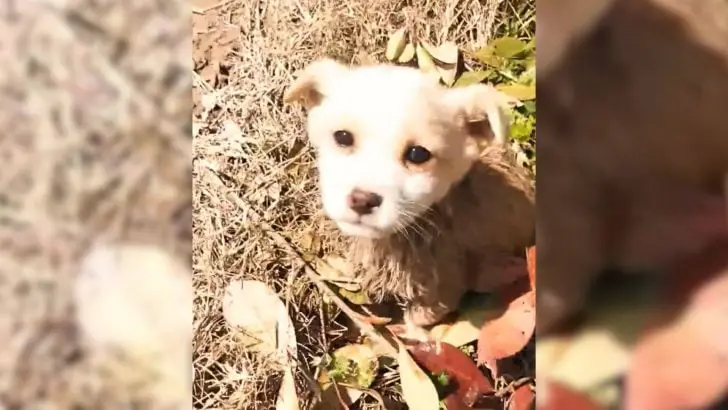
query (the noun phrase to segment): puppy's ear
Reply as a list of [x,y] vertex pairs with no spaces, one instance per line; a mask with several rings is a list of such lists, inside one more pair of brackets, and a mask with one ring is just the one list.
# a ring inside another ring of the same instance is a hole
[[505,95],[490,85],[480,84],[467,86],[448,90],[447,103],[452,105],[465,122],[465,126],[470,134],[477,139],[485,139],[492,143],[503,144],[507,142],[510,132],[511,118]]
[[283,99],[284,103],[290,103],[299,102],[307,109],[318,105],[325,96],[326,85],[333,79],[345,72],[348,69],[343,65],[329,58],[316,61],[307,66],[301,73],[284,94]]

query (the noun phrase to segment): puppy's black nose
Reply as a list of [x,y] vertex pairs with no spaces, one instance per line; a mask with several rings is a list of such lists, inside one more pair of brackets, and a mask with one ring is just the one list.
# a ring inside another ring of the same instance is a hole
[[371,214],[375,208],[380,206],[382,204],[383,198],[376,193],[364,191],[359,189],[354,189],[347,198],[348,206],[359,215],[364,215]]

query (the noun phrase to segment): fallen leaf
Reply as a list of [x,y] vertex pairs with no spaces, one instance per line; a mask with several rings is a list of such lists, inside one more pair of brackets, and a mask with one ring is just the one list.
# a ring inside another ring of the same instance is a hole
[[76,320],[90,354],[108,359],[117,358],[119,352],[131,362],[120,363],[122,371],[118,382],[132,384],[141,379],[149,380],[145,383],[157,406],[178,408],[189,400],[189,358],[191,353],[192,333],[191,327],[193,298],[192,273],[189,267],[169,253],[157,247],[131,244],[95,245],[83,259],[74,286],[74,296]]
[[330,362],[320,374],[318,381],[322,388],[322,402],[329,404],[328,408],[338,407],[340,403],[350,406],[360,398],[364,390],[370,387],[376,376],[379,366],[377,355],[370,345],[363,344],[352,344],[341,347],[332,353]]
[[439,75],[442,80],[446,85],[451,86],[454,84],[457,73],[457,67],[453,66],[450,68],[445,68],[437,66],[436,69]]
[[535,85],[511,84],[500,84],[496,86],[497,89],[507,95],[522,101],[534,100],[536,97],[536,89]]
[[475,341],[478,337],[483,324],[498,317],[501,313],[501,309],[494,305],[492,296],[484,293],[476,296],[472,296],[472,300],[467,305],[461,304],[457,318],[451,322],[440,323],[432,327],[429,333],[431,339],[457,346],[461,346]]
[[491,72],[486,70],[482,70],[480,71],[467,71],[462,73],[459,78],[455,81],[454,86],[457,87],[463,87],[483,82],[485,80],[491,75]]
[[535,307],[533,303],[533,292],[529,291],[511,301],[502,316],[485,324],[481,330],[478,342],[478,363],[484,363],[509,357],[518,353],[526,346],[534,332],[536,316]]
[[483,64],[496,68],[502,68],[506,64],[507,60],[494,54],[493,48],[489,46],[485,46],[477,50],[473,55],[473,57]]
[[275,356],[282,363],[286,363],[289,357],[296,357],[296,348],[295,331],[284,304],[276,294],[265,283],[253,280],[234,280],[227,287],[222,303],[223,316],[228,324],[235,329],[242,331],[238,339],[246,349]]
[[315,263],[316,272],[325,280],[337,286],[350,292],[359,292],[361,289],[360,280],[355,276],[355,272],[351,264],[341,257],[331,255],[321,259],[317,259]]
[[355,292],[342,288],[338,290],[342,297],[343,297],[352,303],[356,305],[360,305],[371,304],[372,302],[368,294],[365,290],[360,290]]
[[544,387],[538,389],[536,397],[536,407],[540,410],[602,410],[601,406],[595,403],[584,394],[576,392],[565,386],[555,382],[547,380],[538,382]]
[[521,40],[513,37],[502,37],[494,40],[489,44],[492,49],[494,54],[500,57],[504,58],[509,59],[514,57],[523,51],[527,49],[527,44]]
[[434,341],[430,342],[418,343],[411,347],[410,351],[416,362],[432,374],[445,374],[456,389],[451,393],[457,395],[465,405],[471,406],[484,395],[493,392],[493,386],[485,376],[478,368],[470,357],[454,346],[441,342]]
[[407,349],[402,343],[398,341],[398,374],[399,372],[402,388],[402,395],[406,404],[410,409],[425,410],[439,410],[439,399],[437,390],[430,378],[419,366],[410,355]]
[[536,259],[537,261],[536,245],[527,248],[526,253],[527,269],[531,287],[532,290],[536,291],[536,268],[537,264]]
[[295,387],[295,382],[292,371],[290,367],[286,367],[282,382],[276,402],[276,410],[299,410],[300,407]]
[[452,42],[445,42],[438,46],[433,46],[424,42],[421,44],[426,48],[429,53],[436,61],[446,65],[452,65],[456,66],[458,62],[459,56],[459,52],[458,48],[456,44]]
[[386,49],[385,57],[390,61],[394,61],[401,55],[405,48],[407,43],[406,38],[406,28],[400,28],[394,32],[390,35]]
[[375,378],[379,367],[378,359],[375,352],[369,345],[363,344],[350,344],[342,347],[333,352],[331,365],[328,369],[328,376],[338,382],[364,389],[370,387]]
[[397,58],[397,62],[401,64],[406,64],[410,62],[414,59],[415,55],[415,45],[411,43],[407,43],[399,57]]
[[433,58],[424,46],[419,43],[416,47],[416,53],[418,66],[420,70],[426,73],[437,73],[437,67],[433,59]]
[[535,395],[530,385],[524,384],[515,389],[513,393],[510,398],[510,401],[508,406],[508,410],[530,410],[535,400]]
[[300,246],[303,252],[303,259],[307,262],[311,262],[315,260],[321,250],[321,239],[316,233],[312,232],[306,232],[302,238]]

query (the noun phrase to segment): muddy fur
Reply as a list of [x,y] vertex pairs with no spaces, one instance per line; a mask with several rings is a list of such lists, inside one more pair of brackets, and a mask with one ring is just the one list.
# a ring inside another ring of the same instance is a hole
[[[593,279],[607,268],[658,271],[728,233],[723,183],[728,167],[728,30],[728,3],[722,0],[614,0],[589,3],[600,10],[580,10],[591,15],[574,25],[568,22],[579,18],[572,12],[580,1],[562,0],[539,4],[539,40],[549,45],[539,57],[539,134],[538,138],[539,176],[538,262],[539,266],[538,333],[545,331],[583,306]],[[541,66],[541,57],[550,64]]]
[[445,198],[434,206],[414,223],[389,237],[378,239],[352,238],[350,258],[361,269],[366,288],[380,300],[390,294],[406,300],[412,320],[419,325],[430,325],[455,308],[461,296],[468,290],[487,291],[504,282],[510,282],[526,273],[523,258],[525,248],[534,242],[535,211],[533,183],[525,169],[514,164],[509,151],[495,144],[485,149],[480,161],[475,163],[464,179],[452,188]]

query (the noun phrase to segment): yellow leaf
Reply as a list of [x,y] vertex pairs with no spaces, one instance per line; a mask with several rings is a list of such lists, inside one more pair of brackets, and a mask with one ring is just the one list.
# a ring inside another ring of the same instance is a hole
[[436,47],[423,42],[423,47],[425,47],[432,57],[438,62],[449,65],[457,65],[458,61],[459,53],[458,48],[456,44],[452,42],[446,42]]
[[509,85],[499,84],[496,88],[503,93],[507,95],[517,99],[521,101],[525,101],[532,100],[536,98],[536,89],[534,85],[529,85],[513,84]]
[[359,305],[368,304],[372,303],[366,291],[362,290],[356,291],[350,291],[344,288],[339,288],[340,295],[345,298],[354,304]]
[[490,71],[484,71],[467,71],[463,73],[457,80],[454,84],[455,87],[463,87],[474,84],[480,83],[489,77],[491,73]]
[[405,402],[410,409],[425,410],[439,410],[439,398],[436,388],[428,376],[418,365],[411,356],[403,344],[398,341],[399,348],[398,355],[398,374],[399,372],[402,388],[402,394]]
[[523,51],[527,48],[527,44],[523,41],[519,39],[512,37],[502,37],[494,40],[490,45],[493,50],[494,54],[503,58],[511,58]]
[[457,75],[457,70],[455,66],[451,68],[446,68],[436,67],[438,73],[443,81],[446,85],[451,86],[455,83],[456,73]]
[[419,69],[426,73],[436,73],[436,66],[432,56],[422,44],[418,44],[416,48],[417,61]]
[[406,40],[406,28],[400,28],[390,35],[386,49],[385,57],[390,61],[395,61],[402,53],[407,43]]
[[407,43],[404,48],[400,56],[398,57],[397,62],[403,64],[410,63],[408,62],[412,61],[415,55],[415,46],[411,43]]
[[477,340],[481,328],[486,321],[494,319],[502,314],[502,309],[494,308],[489,304],[467,309],[461,312],[453,323],[442,323],[435,326],[430,330],[430,338],[456,346],[461,346]]
[[316,270],[321,276],[325,280],[343,289],[353,292],[357,292],[361,290],[361,287],[359,279],[355,277],[353,268],[346,260],[340,257],[331,255],[326,257],[323,259],[317,259],[315,265]]

